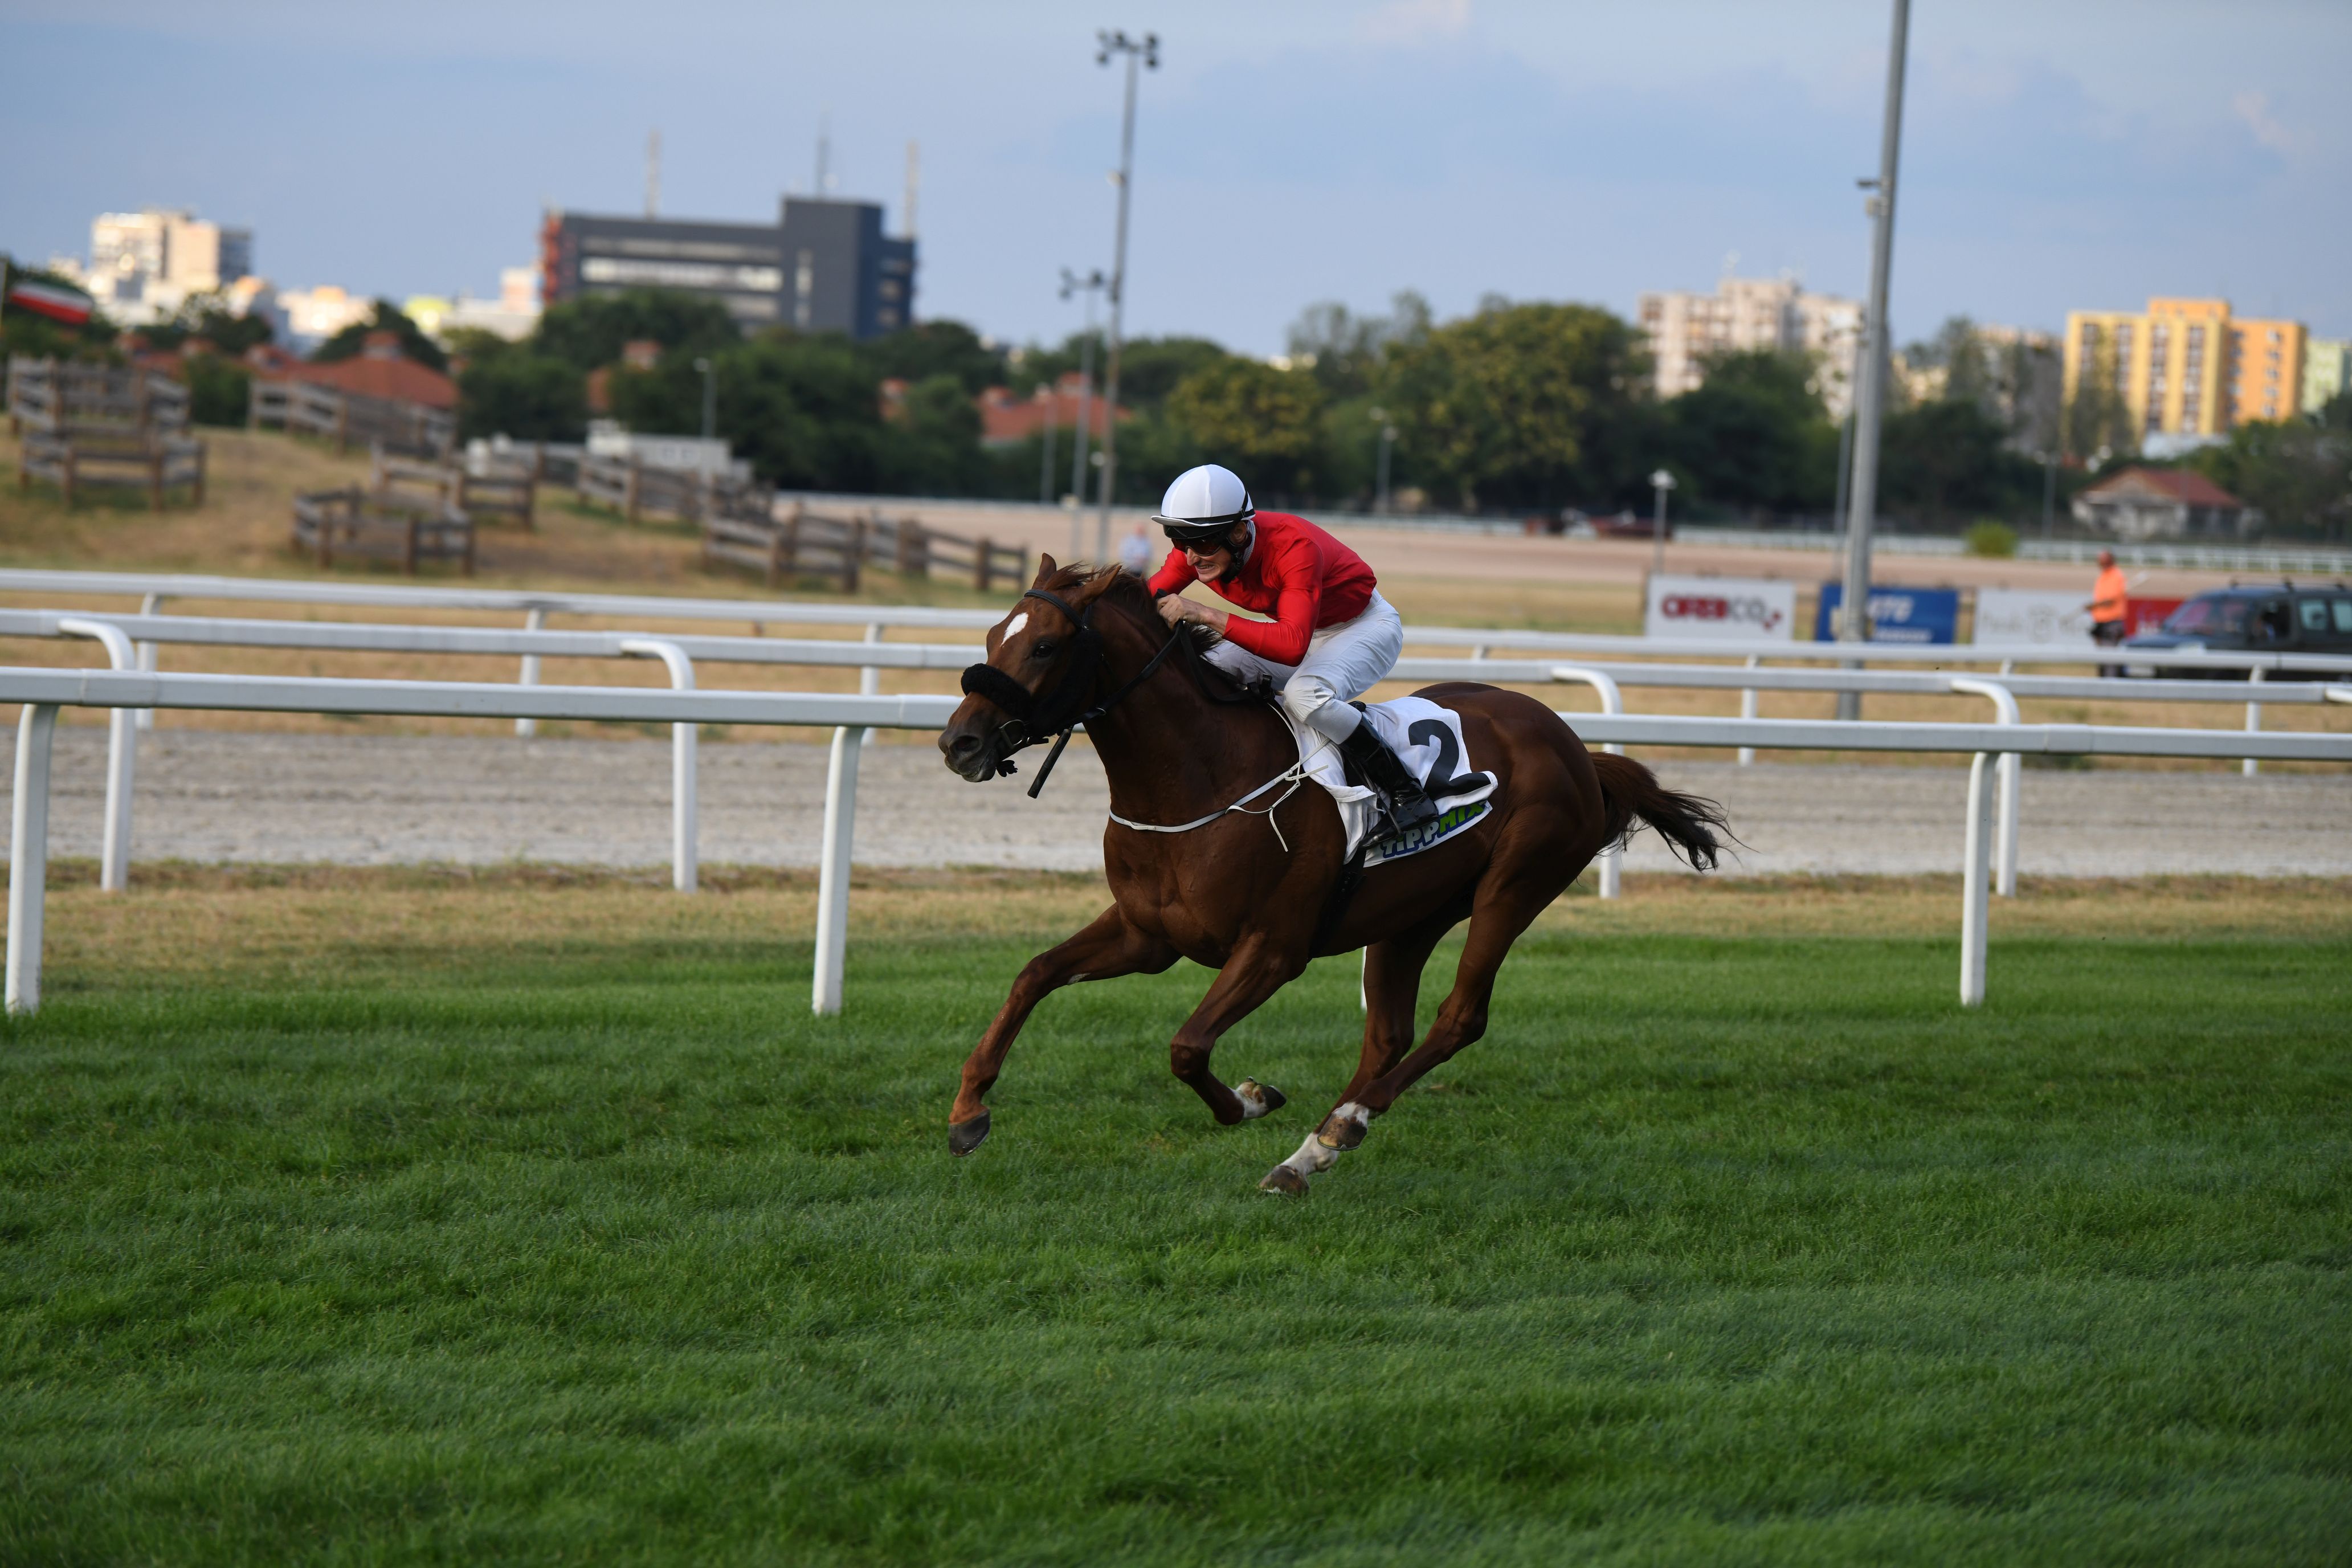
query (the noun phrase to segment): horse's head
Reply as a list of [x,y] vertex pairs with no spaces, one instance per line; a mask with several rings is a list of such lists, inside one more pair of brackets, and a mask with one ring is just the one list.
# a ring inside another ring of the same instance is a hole
[[965,670],[961,685],[966,696],[938,740],[946,765],[969,782],[981,783],[1010,771],[1013,752],[1068,727],[1086,710],[1102,679],[1101,638],[1090,623],[1093,604],[1119,580],[1120,572],[1061,568],[1046,554],[1030,590],[987,636],[987,659]]

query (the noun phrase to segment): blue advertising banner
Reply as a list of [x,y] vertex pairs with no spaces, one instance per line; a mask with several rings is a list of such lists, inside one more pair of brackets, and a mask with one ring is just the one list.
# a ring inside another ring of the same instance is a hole
[[[1960,595],[1958,589],[1914,589],[1874,585],[1870,592],[1869,611],[1874,642],[1916,644],[1950,644],[1956,641]],[[1832,618],[1843,602],[1843,584],[1831,583],[1822,584],[1814,634],[1817,642],[1833,639]]]

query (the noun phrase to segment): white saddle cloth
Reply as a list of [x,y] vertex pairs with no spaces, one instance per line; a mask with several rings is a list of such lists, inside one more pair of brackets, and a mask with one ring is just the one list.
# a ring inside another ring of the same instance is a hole
[[[1367,866],[1416,853],[1448,839],[1485,815],[1485,805],[1497,786],[1496,774],[1470,770],[1459,715],[1423,698],[1408,697],[1366,706],[1366,721],[1439,805],[1441,817],[1402,840],[1380,844],[1365,858]],[[1347,854],[1352,857],[1378,819],[1378,796],[1372,790],[1348,783],[1337,744],[1296,722],[1280,708],[1299,748],[1302,771],[1329,793],[1338,805],[1347,834]]]

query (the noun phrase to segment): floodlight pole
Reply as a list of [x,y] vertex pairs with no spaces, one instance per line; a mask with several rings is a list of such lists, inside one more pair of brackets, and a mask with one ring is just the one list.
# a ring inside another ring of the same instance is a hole
[[1091,438],[1090,409],[1096,331],[1095,309],[1097,294],[1107,287],[1106,278],[1098,268],[1081,278],[1066,268],[1062,269],[1061,298],[1066,300],[1078,291],[1086,295],[1085,330],[1081,342],[1081,386],[1076,412],[1075,446],[1072,456],[1070,493],[1073,499],[1069,559],[1075,561],[1082,557],[1082,508]]
[[[1874,192],[1869,207],[1874,217],[1871,283],[1858,359],[1853,468],[1843,599],[1837,630],[1839,640],[1856,644],[1867,640],[1872,538],[1876,501],[1880,440],[1889,345],[1888,300],[1906,47],[1909,0],[1893,0],[1893,16],[1879,174],[1875,181],[1859,182]],[[1838,710],[1840,719],[1859,719],[1859,692],[1840,693]]]
[[1116,479],[1116,437],[1125,274],[1131,186],[1132,155],[1139,66],[1157,68],[1157,36],[1147,32],[1139,41],[1129,38],[1123,31],[1097,31],[1097,65],[1108,65],[1115,54],[1125,56],[1127,71],[1119,169],[1115,177],[1118,194],[1113,271],[1108,287],[1110,310],[1107,352],[1105,410],[1097,552],[1097,561],[1108,559],[1112,509]]
[[1668,494],[1676,485],[1671,473],[1661,468],[1649,476],[1654,493],[1654,504],[1653,527],[1654,543],[1652,576],[1661,576],[1664,573]]

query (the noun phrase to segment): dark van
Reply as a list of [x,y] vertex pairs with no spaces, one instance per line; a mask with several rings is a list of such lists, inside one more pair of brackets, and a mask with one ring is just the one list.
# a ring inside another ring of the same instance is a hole
[[[2127,638],[2125,649],[2317,654],[2343,654],[2352,668],[2352,590],[2343,586],[2306,587],[2281,585],[2210,590],[2186,600],[2165,620],[2158,630]],[[2126,665],[2126,673],[2133,676],[2209,674],[2226,678],[2233,672],[2171,669],[2147,665]]]

